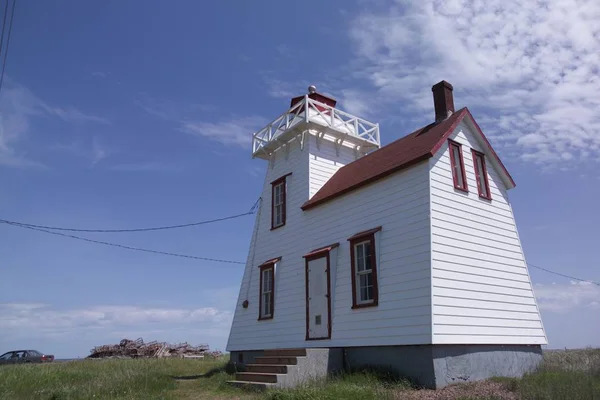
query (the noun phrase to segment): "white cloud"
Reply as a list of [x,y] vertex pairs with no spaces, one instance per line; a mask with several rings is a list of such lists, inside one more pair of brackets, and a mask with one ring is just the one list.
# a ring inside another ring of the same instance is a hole
[[82,158],[89,161],[93,166],[116,152],[117,151],[104,144],[97,136],[93,136],[90,144],[85,144],[80,140],[67,144],[57,144],[51,147],[51,150],[56,151],[64,152],[76,157]]
[[73,107],[66,108],[51,106],[39,98],[28,89],[9,80],[0,95],[0,165],[16,167],[44,167],[40,162],[29,159],[27,153],[20,149],[19,145],[30,132],[32,119],[44,117],[55,117],[69,123],[84,122],[90,122],[106,124],[111,123],[104,118],[86,114]]
[[155,98],[146,94],[142,93],[134,103],[149,114],[153,116],[178,125],[178,129],[182,132],[196,136],[208,138],[226,145],[237,145],[245,147],[251,142],[253,132],[262,127],[268,122],[261,117],[257,116],[235,117],[228,121],[214,122],[198,118],[198,112],[208,113],[216,111],[213,106],[205,104],[190,104],[183,106],[169,100]]
[[304,85],[305,88],[308,88],[309,84],[304,81],[297,84],[293,84],[279,79],[274,78],[268,74],[264,73],[263,80],[266,86],[267,92],[269,96],[276,98],[284,98],[289,101],[293,97],[298,96],[304,94],[307,89],[299,89]]
[[433,113],[430,86],[443,78],[455,86],[457,107],[463,104],[476,108],[484,129],[498,146],[518,148],[524,160],[540,164],[565,164],[600,155],[600,3],[594,0],[563,0],[528,2],[513,0],[467,1],[424,0],[417,2],[397,1],[383,12],[365,12],[352,21],[350,31],[358,60],[353,67],[353,79],[366,79],[372,91],[370,99],[379,106],[392,104],[425,116]]
[[231,323],[232,313],[214,307],[192,308],[168,308],[129,306],[97,306],[86,308],[74,308],[61,310],[42,304],[31,304],[9,303],[0,305],[0,329],[4,335],[14,336],[26,332],[33,332],[37,335],[68,334],[74,335],[81,331],[93,329],[110,332],[128,330],[140,333],[152,329],[158,329],[167,330],[173,326],[181,327],[185,326],[190,327],[202,325],[219,330],[223,335],[227,335]]
[[222,143],[226,145],[238,145],[243,147],[247,147],[251,143],[252,133],[263,127],[267,122],[263,117],[256,116],[236,118],[228,121],[215,122],[195,121],[191,120],[182,122],[180,128],[183,132],[197,136],[202,136]]
[[600,301],[600,286],[590,282],[581,282],[571,281],[570,284],[553,284],[549,285],[535,284],[534,289],[539,307],[543,310],[547,310],[553,312],[563,313],[576,308],[589,308],[598,309]]

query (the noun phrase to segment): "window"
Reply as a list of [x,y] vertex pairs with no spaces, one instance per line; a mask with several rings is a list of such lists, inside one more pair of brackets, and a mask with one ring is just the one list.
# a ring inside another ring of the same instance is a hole
[[353,303],[352,308],[360,308],[378,305],[378,292],[377,273],[375,245],[375,233],[382,229],[379,227],[374,229],[356,234],[349,239],[351,251],[352,277],[352,281],[353,289],[352,293]]
[[475,150],[472,150],[473,159],[476,178],[477,182],[478,192],[480,197],[486,199],[491,200],[491,195],[488,178],[487,171],[484,154],[479,152]]
[[462,153],[462,147],[459,143],[449,140],[449,145],[451,164],[454,186],[457,189],[463,191],[468,192],[468,189]]
[[272,319],[274,314],[274,303],[275,281],[275,265],[281,258],[277,258],[268,261],[259,266],[260,270],[259,316],[258,320]]
[[288,174],[272,182],[272,224],[271,229],[275,229],[285,225],[286,221],[286,177],[291,174]]

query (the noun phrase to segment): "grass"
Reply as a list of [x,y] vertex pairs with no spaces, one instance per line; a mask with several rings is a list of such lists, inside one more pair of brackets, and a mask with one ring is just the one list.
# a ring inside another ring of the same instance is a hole
[[390,375],[365,371],[343,374],[326,380],[315,382],[292,389],[276,389],[261,393],[248,392],[229,386],[226,382],[234,378],[225,371],[226,359],[210,360],[159,359],[117,360],[90,360],[40,365],[25,365],[0,367],[0,400],[32,400],[103,399],[120,400],[129,399],[160,400],[233,399],[253,400],[258,399],[283,400],[378,399],[503,400],[507,399],[534,400],[600,400],[600,348],[568,351],[550,351],[545,353],[543,362],[538,370],[519,379],[509,378],[493,378],[485,382],[454,385],[439,391],[416,390],[406,381],[393,379]]
[[390,379],[390,377],[377,372],[362,371],[349,374],[344,374],[325,380],[316,382],[296,388],[292,390],[278,389],[267,392],[263,398],[273,400],[330,400],[338,399],[357,400],[362,399],[366,400],[388,398],[394,393],[411,389],[411,385],[407,381]]
[[510,378],[492,378],[493,381],[502,383],[507,390],[516,393],[520,399],[535,400],[569,400],[573,399],[590,400],[600,399],[600,349],[587,349],[583,350],[555,351],[545,352],[543,361],[535,372],[525,375],[522,379]]
[[214,384],[227,375],[222,370],[227,360],[143,359],[133,360],[112,359],[108,360],[89,360],[37,365],[1,366],[0,371],[0,400],[31,400],[35,399],[46,400],[81,399],[141,399],[176,399],[177,380],[173,377],[195,376],[212,371],[218,371],[207,378],[198,378],[209,380]]

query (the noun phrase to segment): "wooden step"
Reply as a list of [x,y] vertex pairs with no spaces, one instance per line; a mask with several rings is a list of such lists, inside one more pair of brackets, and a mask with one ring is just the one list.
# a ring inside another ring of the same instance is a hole
[[287,374],[287,365],[269,364],[246,364],[246,372],[270,373],[275,374]]
[[256,391],[263,391],[271,387],[275,387],[273,383],[258,382],[236,381],[227,381],[227,384],[236,387],[243,389],[246,389]]
[[280,356],[291,357],[306,356],[306,349],[302,348],[298,348],[296,349],[272,349],[264,350],[264,356]]
[[239,381],[253,382],[272,383],[277,383],[277,375],[275,374],[262,373],[252,372],[237,372],[236,375],[236,380]]
[[296,365],[297,363],[297,358],[295,357],[268,356],[267,356],[263,356],[259,357],[255,357],[255,362],[258,364],[267,364],[288,365]]

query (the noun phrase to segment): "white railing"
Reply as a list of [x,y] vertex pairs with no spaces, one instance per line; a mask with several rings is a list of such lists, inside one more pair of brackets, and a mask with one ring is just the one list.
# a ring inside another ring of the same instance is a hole
[[255,154],[269,143],[275,140],[282,134],[299,123],[307,123],[312,122],[330,128],[343,134],[358,138],[378,147],[380,146],[379,125],[357,117],[310,98],[306,95],[303,99],[259,131],[253,134],[253,154]]

